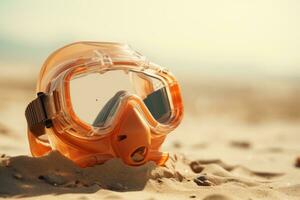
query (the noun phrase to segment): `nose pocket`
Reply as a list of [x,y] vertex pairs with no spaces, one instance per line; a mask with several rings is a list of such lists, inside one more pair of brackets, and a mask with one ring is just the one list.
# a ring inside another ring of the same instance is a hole
[[140,115],[140,113],[135,107],[135,106],[130,103],[128,103],[125,108],[121,114],[118,130],[111,139],[112,139],[112,145],[114,150],[118,157],[120,157],[126,164],[133,165],[139,165],[143,163],[147,160],[149,147],[151,142],[151,133],[149,125],[143,119]]
[[110,116],[112,116],[115,112],[118,105],[120,101],[122,96],[123,96],[128,93],[125,91],[118,91],[104,106],[99,113],[95,119],[92,125],[95,127],[99,127],[103,126],[109,117]]

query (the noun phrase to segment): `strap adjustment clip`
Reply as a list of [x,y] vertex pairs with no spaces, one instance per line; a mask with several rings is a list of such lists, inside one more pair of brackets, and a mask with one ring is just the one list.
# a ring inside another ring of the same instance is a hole
[[44,127],[49,128],[53,126],[52,121],[49,117],[48,119],[46,108],[45,105],[45,101],[48,97],[45,93],[41,92],[40,92],[38,93],[37,94],[37,98],[32,101],[27,107],[25,111],[25,114],[27,122],[29,129],[33,132],[36,137],[40,136],[44,134]]

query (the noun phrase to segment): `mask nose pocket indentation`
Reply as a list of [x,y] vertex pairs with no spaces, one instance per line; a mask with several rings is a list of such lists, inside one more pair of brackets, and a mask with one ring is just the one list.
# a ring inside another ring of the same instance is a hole
[[122,141],[126,139],[127,137],[127,135],[119,135],[118,137],[118,141]]

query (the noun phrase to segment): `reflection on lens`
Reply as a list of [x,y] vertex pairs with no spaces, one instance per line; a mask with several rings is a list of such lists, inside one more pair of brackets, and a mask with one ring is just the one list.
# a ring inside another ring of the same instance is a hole
[[107,125],[107,124],[117,111],[119,104],[123,96],[130,94],[135,94],[143,100],[153,117],[159,122],[164,123],[169,119],[170,113],[170,104],[166,90],[162,81],[156,78],[150,76],[143,73],[130,71],[129,74],[122,70],[112,70],[104,73],[92,73],[85,76],[73,77],[70,83],[70,91],[72,107],[77,116],[83,121],[95,127],[102,127]]

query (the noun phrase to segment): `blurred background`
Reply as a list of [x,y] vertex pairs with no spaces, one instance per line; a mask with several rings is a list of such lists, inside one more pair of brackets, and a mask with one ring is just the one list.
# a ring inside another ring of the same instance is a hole
[[[154,62],[170,69],[178,77],[184,97],[185,113],[183,124],[175,133],[174,139],[176,147],[176,134],[193,124],[193,129],[204,134],[209,132],[201,125],[227,127],[237,127],[241,126],[256,127],[267,123],[299,125],[300,118],[300,0],[213,0],[209,1],[199,0],[176,1],[172,0],[158,1],[133,0],[125,1],[92,1],[70,0],[32,1],[1,0],[0,5],[0,89],[1,93],[0,106],[0,131],[2,135],[11,134],[17,137],[3,137],[0,149],[13,155],[29,151],[26,142],[26,126],[24,111],[27,104],[35,95],[35,84],[41,65],[50,53],[66,44],[78,41],[109,41],[127,43]],[[8,144],[12,141],[20,141],[16,147]],[[224,121],[235,121],[230,125],[222,125]]]

